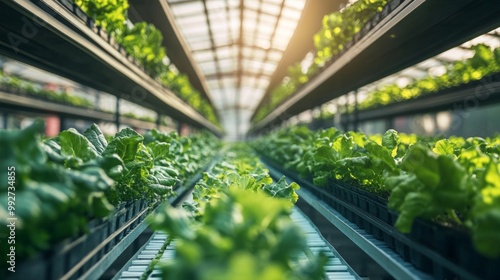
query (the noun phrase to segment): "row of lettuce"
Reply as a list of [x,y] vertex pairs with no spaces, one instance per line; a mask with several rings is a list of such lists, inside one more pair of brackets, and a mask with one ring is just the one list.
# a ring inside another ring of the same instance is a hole
[[309,251],[304,234],[290,218],[291,210],[298,197],[294,191],[300,187],[295,183],[288,184],[284,178],[274,183],[266,170],[248,146],[236,145],[226,151],[222,159],[210,171],[205,173],[193,190],[193,202],[185,202],[181,208],[165,207],[151,219],[153,228],[167,232],[170,238],[175,239],[175,258],[159,264],[164,279],[272,279],[323,279],[325,258],[321,255],[315,256]]
[[[182,138],[175,133],[165,134],[154,129],[143,136],[128,128],[121,130],[107,141],[97,125],[93,125],[82,133],[72,129],[62,131],[58,136],[42,140],[39,134],[44,132],[44,123],[36,120],[32,125],[22,130],[0,130],[0,168],[7,171],[1,173],[0,217],[3,222],[16,217],[16,259],[22,260],[49,249],[65,239],[78,237],[88,231],[89,221],[107,217],[113,214],[115,207],[138,200],[146,200],[150,202],[161,201],[175,194],[174,187],[180,183],[185,181],[203,167],[218,149],[220,144],[214,137],[208,134],[200,134]],[[0,230],[0,236],[7,237],[9,233],[4,225]],[[2,261],[7,254],[2,252]]]
[[[64,91],[61,91],[46,89],[42,86],[34,82],[23,79],[19,77],[7,74],[0,70],[0,89],[4,89],[10,93],[21,93],[26,94],[46,100],[69,105],[90,109],[94,109],[97,105],[88,99],[71,94]],[[154,123],[155,119],[149,116],[139,116],[132,112],[126,112],[121,114],[122,116],[144,121]],[[108,113],[112,113],[111,111],[103,110]]]
[[163,37],[161,33],[154,25],[144,22],[139,22],[131,24],[128,19],[128,13],[129,5],[128,0],[74,0],[74,3],[80,7],[86,14],[95,20],[97,25],[103,28],[111,36],[133,57],[141,64],[151,77],[160,80],[163,85],[170,89],[213,124],[219,126],[219,122],[214,109],[207,99],[201,97],[201,94],[191,85],[187,76],[179,73],[167,64],[166,50],[163,46]]
[[[301,86],[305,84],[326,65],[328,61],[343,49],[346,43],[351,42],[355,34],[360,32],[364,25],[390,1],[380,0],[359,0],[340,11],[324,17],[323,22],[323,29],[314,37],[315,51],[314,63],[305,71],[300,63],[296,63],[289,68],[288,75],[283,82],[271,91],[269,102],[259,108],[252,121],[256,123],[263,119],[286,99],[297,91]],[[365,110],[403,101],[417,98],[424,95],[435,93],[445,89],[454,87],[479,80],[489,75],[500,72],[500,48],[492,48],[484,44],[477,44],[469,48],[475,55],[463,61],[442,62],[446,72],[438,76],[429,74],[422,78],[417,79],[402,87],[395,83],[385,85],[372,92],[367,93],[367,98],[360,102],[358,109]]]
[[[446,64],[447,72],[438,76],[427,76],[421,79],[415,80],[403,87],[395,83],[384,85],[372,92],[369,92],[366,98],[357,104],[359,111],[379,108],[390,104],[418,98],[422,96],[430,95],[446,89],[455,87],[486,78],[490,75],[497,75],[500,71],[500,48],[493,49],[483,44],[479,44],[471,47],[474,52],[473,56],[463,61],[456,61],[447,65]],[[321,114],[314,119],[333,119],[333,114],[322,108]],[[340,107],[341,113],[354,113],[354,105],[351,104],[346,107]],[[480,87],[487,87],[488,79]],[[488,93],[480,98],[486,98],[492,93]]]
[[386,199],[388,207],[400,213],[394,227],[405,234],[411,231],[414,219],[419,218],[430,220],[444,226],[469,231],[474,246],[479,253],[490,258],[500,258],[500,249],[497,245],[500,241],[500,178],[500,137],[483,138],[473,137],[465,139],[460,137],[441,138],[419,137],[413,135],[399,134],[393,130],[389,130],[383,135],[367,135],[357,132],[342,133],[334,128],[313,132],[304,127],[291,127],[267,135],[254,141],[252,146],[260,153],[289,169],[310,180],[317,186],[324,186],[336,181],[365,190]]
[[57,91],[46,89],[35,83],[6,73],[0,70],[0,88],[4,88],[8,91],[13,92],[23,91],[22,92],[48,100],[60,103],[67,104],[79,107],[91,109],[95,107],[95,106],[90,100],[77,96],[72,95],[62,91]]
[[[42,86],[36,83],[14,76],[6,74],[0,70],[0,90],[2,88],[10,93],[19,93],[26,94],[46,100],[67,105],[70,105],[90,109],[95,109],[97,105],[88,99],[71,94],[64,91],[61,91],[46,89]],[[152,123],[156,122],[155,118],[150,116],[138,115],[132,112],[123,112],[121,116]],[[111,113],[113,112],[109,110],[100,110],[104,112]],[[161,124],[166,124],[162,118]]]

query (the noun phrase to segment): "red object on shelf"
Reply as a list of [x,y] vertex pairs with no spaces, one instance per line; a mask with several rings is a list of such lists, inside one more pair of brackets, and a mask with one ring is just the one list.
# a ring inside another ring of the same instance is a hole
[[45,132],[46,136],[51,137],[58,136],[56,135],[60,132],[61,124],[59,116],[51,115],[45,118],[45,122],[46,126],[45,127]]

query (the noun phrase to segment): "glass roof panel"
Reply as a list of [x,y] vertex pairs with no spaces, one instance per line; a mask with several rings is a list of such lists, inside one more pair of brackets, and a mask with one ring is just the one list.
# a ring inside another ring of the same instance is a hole
[[206,34],[196,34],[196,36],[192,36],[186,37],[186,41],[189,43],[198,42],[209,41],[210,38],[208,33],[204,33]]
[[262,14],[259,19],[259,23],[262,24],[266,24],[267,26],[266,30],[267,29],[273,30],[273,29],[275,25],[278,20],[279,19],[275,16],[268,15]]
[[236,67],[237,67],[236,63],[234,59],[225,59],[223,60],[219,60],[219,68],[220,66],[221,70],[222,68],[224,73],[228,73],[231,72],[236,71]]
[[190,41],[187,42],[190,44],[192,50],[206,50],[211,48],[211,43],[212,42],[208,41],[188,42]]
[[228,36],[222,35],[224,36],[214,36],[213,38],[215,46],[222,46],[230,44],[231,42],[230,38]]
[[246,8],[250,8],[254,10],[257,10],[259,7],[259,3],[260,5],[259,1],[244,1],[244,7]]
[[294,30],[296,26],[296,22],[295,20],[283,17],[281,18],[280,19],[278,25],[278,30],[282,30],[286,29],[290,30]]
[[[280,13],[281,7],[280,9],[280,4],[276,4],[271,2],[263,2],[261,8],[261,10],[266,12],[267,13],[277,15]],[[266,15],[261,15],[264,16]]]
[[208,10],[213,11],[224,11],[226,8],[226,3],[223,1],[206,1],[206,5]]
[[191,16],[187,16],[189,17],[180,17],[176,19],[177,23],[179,26],[181,30],[183,30],[192,27],[198,27],[201,25],[205,25],[205,29],[206,28],[205,21],[205,17]]
[[244,22],[254,22],[254,24],[256,20],[258,15],[256,11],[250,10],[245,10],[243,14],[244,19]]
[[[244,27],[244,34],[241,35],[244,37],[252,37],[255,32],[257,28],[256,20],[251,20],[247,19],[243,21]],[[245,42],[251,42],[253,41],[249,40]]]
[[253,104],[252,100],[255,99],[261,100],[264,90],[260,89],[254,89],[250,83],[248,87],[243,86],[242,90],[240,92],[240,98],[241,104],[245,104],[242,106],[249,107],[248,109],[253,109],[250,104]]
[[277,5],[281,5],[283,1],[281,0],[266,0],[263,2],[272,3]]
[[[234,77],[230,77],[226,76],[225,78],[221,79],[222,82],[226,88],[232,88],[236,86],[237,80],[235,75]],[[236,73],[234,74],[236,75]]]
[[258,79],[258,87],[261,88],[265,88],[263,89],[267,88],[267,87],[269,83],[270,79],[266,77],[267,78],[262,78],[262,77]]
[[275,38],[272,43],[272,47],[279,50],[285,50],[288,44],[288,43],[280,39],[280,37],[275,37]]
[[220,47],[216,49],[216,53],[219,60],[221,59],[230,58],[235,58],[233,57],[234,55],[231,47],[227,46],[224,47]]
[[266,51],[265,51],[261,49],[254,49],[253,53],[252,58],[257,60],[262,61],[266,58]]
[[201,62],[212,61],[214,60],[213,53],[212,51],[199,51],[201,52],[197,52],[193,53],[193,57],[198,61]]
[[224,20],[219,19],[213,20],[211,18],[211,30],[214,34],[215,35],[220,35],[229,36],[229,34],[227,34],[228,26],[224,18]]
[[287,0],[285,2],[285,4],[286,6],[297,10],[302,10],[305,4],[305,1]]
[[228,5],[228,7],[233,8],[238,8],[239,6],[240,0],[226,0],[226,2]]
[[[208,82],[207,83],[209,87],[213,90],[215,88],[219,87],[219,80],[215,79],[210,79],[206,81]],[[212,90],[211,93],[213,93]]]
[[[171,5],[172,11],[176,16],[176,17],[180,17],[183,15],[197,13],[203,13],[203,6],[202,1],[189,1],[191,2],[177,3],[175,5]],[[168,2],[172,2],[174,1],[170,1]]]
[[243,56],[247,57],[251,57],[253,52],[253,49],[249,47],[243,47],[242,52]]
[[284,7],[282,13],[283,13],[283,17],[292,20],[296,20],[300,18],[301,12],[300,10],[293,9],[288,7]]
[[253,85],[254,78],[249,76],[245,76],[245,74],[242,79],[242,86],[252,87]]
[[216,70],[216,65],[214,61],[210,61],[208,62],[204,62],[199,64],[201,69],[206,73],[209,74],[213,74]]
[[264,21],[260,21],[258,25],[256,27],[258,31],[259,29],[258,35],[264,36],[268,38],[271,36],[274,31],[272,27],[274,27],[274,23],[268,23]]
[[275,61],[280,61],[282,56],[282,52],[274,50],[269,50],[268,55],[268,59]]

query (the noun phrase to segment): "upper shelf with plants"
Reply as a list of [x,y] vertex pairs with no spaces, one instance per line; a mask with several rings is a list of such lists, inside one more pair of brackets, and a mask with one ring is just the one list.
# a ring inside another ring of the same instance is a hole
[[11,57],[99,90],[107,92],[145,107],[198,127],[205,127],[220,135],[221,130],[213,108],[208,100],[201,98],[200,94],[191,86],[188,79],[168,63],[165,50],[161,45],[163,39],[161,33],[153,26],[144,22],[133,24],[127,21],[127,0],[113,1],[93,1],[83,0],[37,1],[17,0],[0,3],[1,29],[0,53]]
[[499,12],[500,8],[494,0],[472,1],[465,0],[461,1],[381,0],[372,1],[358,0],[340,11],[324,17],[322,30],[314,36],[315,48],[311,65],[308,68],[298,62],[289,69],[289,77],[285,78],[282,84],[272,90],[266,101],[261,103],[252,118],[253,126],[251,130],[253,132],[278,124],[291,116],[313,108],[342,95],[432,57],[481,34],[488,32],[500,24]]

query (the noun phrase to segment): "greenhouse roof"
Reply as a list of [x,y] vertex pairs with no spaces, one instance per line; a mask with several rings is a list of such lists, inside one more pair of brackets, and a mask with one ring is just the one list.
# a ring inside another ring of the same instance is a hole
[[296,28],[306,0],[266,0],[254,1],[232,0],[211,1],[197,0],[167,0],[174,15],[177,25],[187,43],[192,56],[198,65],[208,84],[210,97],[219,113],[223,117],[222,122],[228,134],[242,134],[247,130],[250,117],[263,96]]

